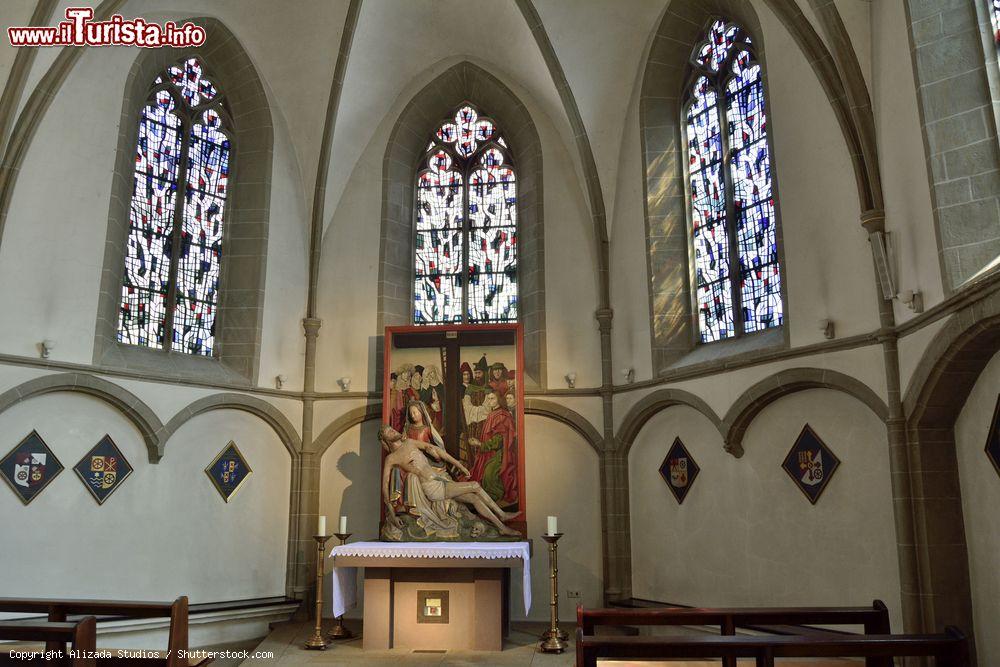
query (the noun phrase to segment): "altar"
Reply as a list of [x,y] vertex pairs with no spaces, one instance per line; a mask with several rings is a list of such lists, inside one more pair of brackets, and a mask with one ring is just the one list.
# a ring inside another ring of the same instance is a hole
[[417,543],[361,542],[336,546],[329,553],[332,564],[332,612],[337,617],[356,604],[357,568],[364,567],[363,649],[399,648],[428,650],[457,649],[500,651],[509,623],[509,568],[521,567],[522,571],[524,609],[527,615],[531,604],[530,562],[531,546],[528,541],[512,542],[433,542]]

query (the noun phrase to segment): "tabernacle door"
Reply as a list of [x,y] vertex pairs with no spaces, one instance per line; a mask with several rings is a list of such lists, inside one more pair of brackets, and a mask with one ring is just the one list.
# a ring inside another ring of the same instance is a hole
[[[412,463],[422,472],[408,472],[400,465],[385,466],[392,443],[383,443],[382,470],[389,476],[387,493],[381,504],[380,537],[392,541],[486,541],[522,539],[526,531],[524,482],[523,339],[521,324],[386,327],[383,405],[383,422],[405,438],[443,449],[447,456],[438,456],[438,451],[423,449],[432,471],[428,473],[420,453]],[[454,497],[445,489],[454,483],[475,482],[484,491]]]

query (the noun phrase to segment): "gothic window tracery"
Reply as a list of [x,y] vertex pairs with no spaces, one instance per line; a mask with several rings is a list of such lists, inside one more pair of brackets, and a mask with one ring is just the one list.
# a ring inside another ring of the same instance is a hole
[[700,341],[713,342],[780,326],[783,321],[780,266],[777,248],[775,205],[772,189],[772,170],[761,68],[751,38],[737,25],[720,20],[713,22],[704,41],[695,48],[692,57],[694,76],[688,88],[684,113],[687,145],[687,176],[691,202],[692,267]]
[[125,252],[117,337],[121,343],[212,357],[214,350],[223,232],[231,154],[230,123],[222,94],[205,72],[200,59],[192,57],[170,66],[153,81],[145,106],[141,109],[136,147],[129,231]]
[[413,320],[415,324],[514,322],[518,320],[517,241],[517,199],[516,176],[508,146],[492,119],[481,115],[473,105],[466,103],[436,129],[428,145],[416,181],[415,246]]

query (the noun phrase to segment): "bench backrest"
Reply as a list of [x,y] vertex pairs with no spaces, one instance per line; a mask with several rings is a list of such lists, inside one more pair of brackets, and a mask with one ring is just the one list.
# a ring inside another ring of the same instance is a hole
[[969,667],[968,641],[957,628],[949,627],[943,635],[828,635],[732,636],[694,635],[654,637],[646,636],[635,637],[586,635],[579,626],[576,630],[576,654],[578,667],[596,667],[597,659],[696,659],[719,658],[733,665],[737,658],[754,658],[758,667],[773,667],[775,658],[862,657],[867,660],[884,660],[891,664],[892,657],[935,657],[937,667]]
[[[188,598],[182,595],[172,602],[119,601],[109,600],[82,600],[35,598],[0,598],[0,612],[29,613],[47,614],[49,622],[65,622],[68,616],[81,614],[125,618],[170,618],[167,666],[174,667],[184,662],[178,656],[188,649]],[[54,651],[61,642],[49,640],[46,646]]]
[[47,649],[51,644],[58,644],[65,652],[65,643],[69,642],[74,652],[73,657],[67,662],[74,667],[91,667],[95,666],[94,652],[96,648],[96,620],[94,616],[87,616],[74,622],[24,621],[0,621],[0,639],[16,641],[46,642]]
[[886,634],[890,632],[888,610],[882,601],[876,599],[870,607],[731,608],[707,608],[673,607],[631,609],[610,608],[606,609],[585,609],[581,606],[577,606],[577,626],[583,630],[584,635],[592,635],[596,626],[654,626],[677,625],[720,625],[722,635],[732,635],[737,627],[787,625],[863,625],[867,634]]

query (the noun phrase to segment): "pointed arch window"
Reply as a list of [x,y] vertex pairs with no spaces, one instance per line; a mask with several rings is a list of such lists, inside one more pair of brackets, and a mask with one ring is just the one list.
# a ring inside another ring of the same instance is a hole
[[206,75],[200,60],[190,57],[167,68],[153,81],[139,119],[127,244],[119,310],[118,342],[211,357],[215,351],[215,333],[223,233],[231,155],[230,122],[222,93]]
[[768,137],[762,74],[751,38],[737,25],[720,20],[712,22],[704,41],[697,45],[692,56],[693,78],[686,92],[684,111],[687,145],[687,173],[691,202],[692,269],[700,341],[712,342],[778,327],[783,323],[781,272],[777,247],[775,204],[772,189],[772,167]]
[[493,120],[480,114],[472,104],[464,103],[455,113],[440,124],[430,139],[416,179],[413,322],[419,324],[514,322],[518,319],[517,232],[517,194],[515,172],[508,145]]

